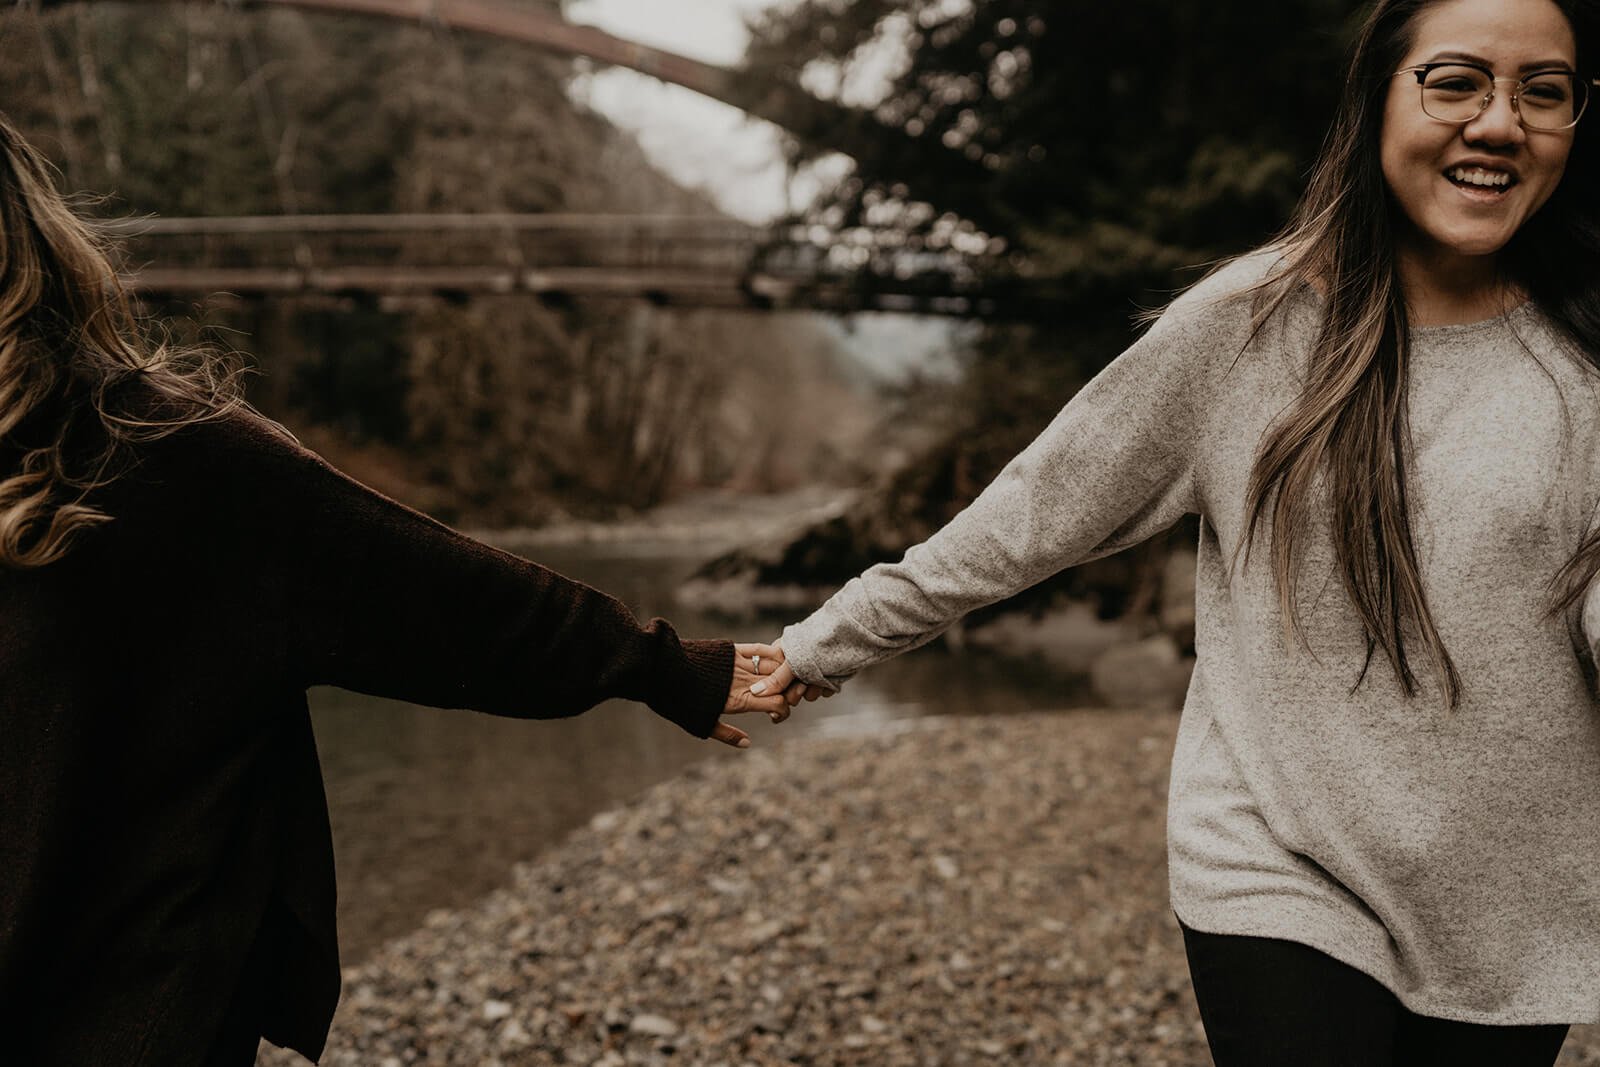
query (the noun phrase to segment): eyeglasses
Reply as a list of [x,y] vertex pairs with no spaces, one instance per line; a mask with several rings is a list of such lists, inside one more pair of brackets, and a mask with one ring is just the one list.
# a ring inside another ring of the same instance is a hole
[[1427,115],[1439,121],[1463,125],[1474,120],[1492,104],[1498,85],[1504,81],[1516,86],[1508,99],[1513,111],[1525,129],[1544,132],[1562,131],[1574,127],[1585,110],[1593,83],[1570,70],[1535,71],[1519,79],[1494,77],[1492,71],[1476,65],[1451,62],[1426,64],[1402,69],[1394,75],[1414,74],[1420,87],[1422,107]]

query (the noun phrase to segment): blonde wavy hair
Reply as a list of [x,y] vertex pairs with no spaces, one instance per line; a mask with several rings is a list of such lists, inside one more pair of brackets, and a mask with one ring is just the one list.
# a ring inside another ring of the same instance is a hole
[[112,519],[96,506],[92,495],[128,469],[136,459],[133,444],[165,436],[193,423],[221,417],[242,404],[237,360],[204,346],[178,346],[159,339],[139,318],[113,264],[114,247],[58,193],[49,164],[0,113],[0,568],[35,568],[60,559],[83,533]]

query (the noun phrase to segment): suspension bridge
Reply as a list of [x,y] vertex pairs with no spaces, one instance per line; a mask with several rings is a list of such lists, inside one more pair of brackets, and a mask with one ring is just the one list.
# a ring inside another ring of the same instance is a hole
[[[832,234],[807,226],[757,227],[718,217],[535,215],[313,216],[288,213],[276,216],[108,221],[103,228],[127,246],[125,284],[148,299],[185,299],[223,294],[248,300],[296,294],[371,299],[392,305],[433,298],[462,299],[477,294],[529,293],[550,301],[600,297],[633,298],[669,306],[838,312],[885,311],[958,316],[1027,317],[1048,308],[1052,295],[1040,284],[982,273],[967,256],[896,234]],[[802,88],[749,71],[718,67],[564,20],[556,6],[484,0],[212,0],[230,9],[280,7],[399,20],[513,40],[540,50],[630,68],[783,125],[795,114],[807,115],[805,127],[786,126],[802,142],[819,143],[842,126],[870,124],[875,136],[912,139],[904,129],[879,122],[871,112],[805,96],[805,108],[792,107]],[[19,7],[41,9],[99,0],[23,0]],[[952,161],[984,177],[983,164],[952,152]]]
[[100,225],[126,251],[125,285],[154,299],[191,298],[220,293],[245,298],[316,294],[373,299],[394,306],[427,299],[464,299],[476,294],[528,293],[549,301],[604,297],[642,299],[664,306],[763,310],[876,311],[959,316],[1013,317],[1034,313],[1051,295],[1038,286],[982,275],[967,257],[948,249],[911,248],[896,234],[886,246],[870,233],[835,237],[807,226],[758,227],[720,217],[534,214],[475,215],[268,216],[121,220]]

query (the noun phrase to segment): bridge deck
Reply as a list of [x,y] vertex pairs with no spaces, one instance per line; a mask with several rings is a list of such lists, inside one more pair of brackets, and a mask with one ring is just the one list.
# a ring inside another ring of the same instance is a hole
[[820,244],[806,227],[761,228],[712,216],[455,215],[451,216],[323,216],[118,220],[98,224],[125,245],[129,267],[123,276],[131,289],[155,297],[226,293],[249,297],[318,293],[382,298],[527,293],[550,299],[601,297],[640,298],[666,305],[719,308],[808,309],[831,312],[878,310],[966,316],[1003,314],[1022,294],[1015,283],[981,279],[966,259],[947,251],[865,247],[860,243]]

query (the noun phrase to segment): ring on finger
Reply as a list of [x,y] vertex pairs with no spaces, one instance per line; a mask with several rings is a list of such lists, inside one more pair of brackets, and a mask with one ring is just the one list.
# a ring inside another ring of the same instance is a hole
[[752,659],[753,661],[753,673],[758,675],[761,673],[760,669],[761,659],[761,655],[753,655]]

